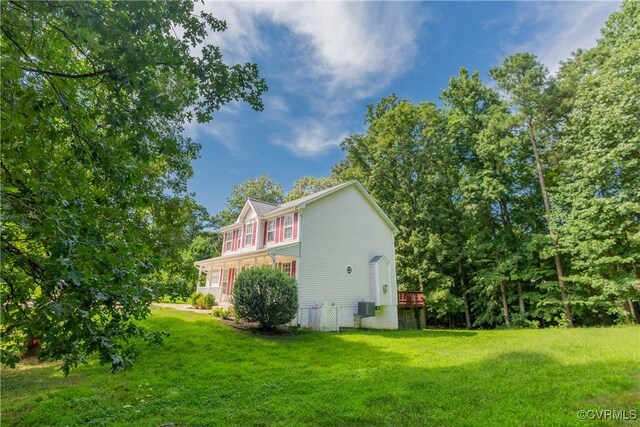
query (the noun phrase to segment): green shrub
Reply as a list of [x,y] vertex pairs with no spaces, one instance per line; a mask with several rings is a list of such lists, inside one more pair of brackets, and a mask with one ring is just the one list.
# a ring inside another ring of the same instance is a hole
[[192,306],[195,305],[197,299],[201,294],[197,292],[194,292],[190,295],[189,300],[189,301]]
[[263,329],[271,329],[276,326],[288,323],[294,318],[298,310],[296,281],[278,270],[268,267],[256,267],[241,272],[235,280],[233,293],[235,312],[236,317],[249,322],[258,322]]
[[215,317],[221,318],[225,318],[226,313],[227,315],[227,310],[221,307],[217,307],[212,310],[212,315]]
[[209,309],[210,309],[214,306],[215,302],[215,298],[214,295],[210,294],[208,294],[204,296],[204,308]]
[[199,309],[210,309],[214,306],[215,302],[215,297],[211,294],[204,295],[199,293],[193,293],[190,299],[192,307]]

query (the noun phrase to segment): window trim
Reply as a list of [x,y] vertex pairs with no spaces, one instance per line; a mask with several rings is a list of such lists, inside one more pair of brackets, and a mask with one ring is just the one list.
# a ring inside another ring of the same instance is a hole
[[[253,227],[254,229],[254,224],[252,223],[245,224],[244,242],[244,246],[251,246],[252,244],[253,236],[254,232]],[[249,232],[249,227],[251,227],[251,232]]]
[[[293,239],[294,223],[294,215],[292,214],[288,214],[283,217],[283,240],[286,240]],[[287,220],[287,218],[290,218],[291,222],[291,224],[287,226],[286,224]],[[289,237],[286,236],[287,232],[288,228],[289,229],[291,233]]]
[[240,250],[242,246],[242,228],[241,228],[237,230],[236,246],[236,250]]

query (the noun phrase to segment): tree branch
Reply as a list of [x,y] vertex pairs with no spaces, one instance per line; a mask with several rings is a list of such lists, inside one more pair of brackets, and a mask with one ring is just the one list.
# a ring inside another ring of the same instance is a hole
[[100,70],[95,72],[90,73],[78,74],[71,74],[51,71],[41,70],[37,68],[29,68],[21,67],[22,70],[32,72],[43,74],[50,76],[66,78],[75,79],[88,78],[95,77],[110,73],[114,68]]

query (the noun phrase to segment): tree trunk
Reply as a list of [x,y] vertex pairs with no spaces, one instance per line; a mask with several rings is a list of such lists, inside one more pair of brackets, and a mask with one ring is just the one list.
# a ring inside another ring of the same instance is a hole
[[[500,198],[499,203],[503,223],[509,232],[511,248],[514,253],[516,252],[516,247],[515,234],[514,234],[506,202]],[[523,298],[522,293],[522,284],[519,280],[517,283],[517,291],[519,306],[521,314],[526,314],[526,309]]]
[[549,230],[549,234],[551,238],[554,251],[554,258],[558,279],[558,283],[566,321],[568,329],[573,327],[573,319],[569,303],[564,280],[564,275],[562,262],[557,248],[558,244],[557,237],[553,229],[550,216],[551,212],[551,208],[546,185],[544,173],[540,157],[538,151],[536,139],[531,132],[533,132],[531,123],[529,120],[530,140],[534,156],[536,168],[543,200],[544,207],[547,218]]
[[469,306],[466,291],[466,286],[464,278],[463,269],[460,263],[458,267],[458,271],[460,278],[460,282],[465,310],[466,329],[471,329],[471,322]]
[[522,284],[519,280],[517,283],[517,289],[519,306],[521,314],[526,314],[526,309],[523,297]]
[[638,324],[638,318],[635,309],[634,305],[633,300],[629,299],[627,302],[629,307],[629,311],[635,323]]
[[505,286],[503,282],[500,283],[500,288],[502,299],[503,309],[503,313],[505,324],[506,326],[510,328],[511,327],[511,323],[509,317],[508,303]]

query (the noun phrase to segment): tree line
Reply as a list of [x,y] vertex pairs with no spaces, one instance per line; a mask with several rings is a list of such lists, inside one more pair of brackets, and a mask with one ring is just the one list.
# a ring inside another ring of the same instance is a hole
[[332,169],[340,180],[359,179],[401,230],[396,237],[398,284],[405,290],[424,290],[429,323],[458,327],[603,325],[636,322],[640,280],[640,3],[625,1],[620,11],[610,16],[595,48],[574,53],[554,76],[531,54],[523,53],[510,56],[489,72],[491,82],[484,82],[479,74],[462,68],[441,93],[439,103],[406,101],[392,95],[367,108],[364,133],[351,135],[341,143],[347,157]]

